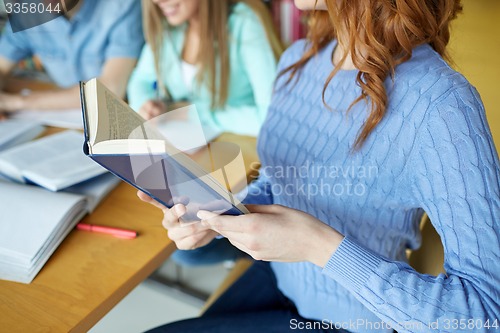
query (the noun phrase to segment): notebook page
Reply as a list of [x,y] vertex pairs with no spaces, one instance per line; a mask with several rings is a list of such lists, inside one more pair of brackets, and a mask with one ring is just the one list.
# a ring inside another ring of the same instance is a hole
[[34,121],[44,124],[44,125],[58,127],[72,129],[83,129],[82,115],[82,111],[79,109],[67,109],[69,110],[47,111],[42,111],[44,112],[29,110],[24,110],[13,113],[13,114],[9,116],[13,119],[35,122]]
[[0,202],[2,206],[2,212],[0,216],[0,261],[14,260],[20,264],[29,264],[37,255],[47,241],[56,233],[61,223],[64,223],[68,213],[77,205],[85,204],[85,197],[79,195],[66,193],[53,193],[35,186],[22,185],[0,181]]
[[44,128],[41,124],[31,121],[26,121],[14,120],[8,119],[10,120],[0,121],[0,150],[3,150],[25,142],[29,141],[33,139],[43,132]]
[[82,134],[75,131],[65,131],[34,141],[13,148],[0,153],[0,171],[9,177],[20,182],[24,182],[23,177],[29,178],[33,182],[39,183],[43,186],[55,190],[78,183],[82,181],[96,176],[105,172],[103,168],[86,158],[82,151],[83,139]]

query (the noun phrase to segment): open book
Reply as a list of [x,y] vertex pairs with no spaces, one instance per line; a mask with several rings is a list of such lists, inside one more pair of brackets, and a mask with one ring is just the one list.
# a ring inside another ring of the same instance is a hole
[[21,183],[33,183],[46,188],[52,191],[57,191],[90,179],[105,173],[105,169],[88,160],[85,155],[81,153],[81,146],[82,134],[75,131],[66,131],[55,134],[8,149],[0,153],[0,173],[9,179]]
[[119,182],[113,175],[107,173],[96,178],[69,188],[63,192],[50,192],[37,186],[14,183],[0,180],[0,200],[2,207],[0,218],[0,279],[27,283],[31,282],[66,236],[81,219],[84,215],[93,211],[99,203]]
[[[89,157],[122,179],[168,207],[181,203],[186,205],[187,213],[181,220],[185,222],[197,221],[196,213],[201,209],[211,210],[220,214],[237,215],[248,213],[246,209],[227,187],[229,178],[227,170],[234,169],[231,158],[221,164],[226,157],[238,155],[229,148],[224,157],[212,155],[214,170],[206,170],[166,139],[155,127],[154,121],[147,122],[120,99],[112,93],[95,79],[81,84],[81,94],[85,140],[84,151]],[[185,133],[186,139],[193,133]]]
[[0,121],[0,151],[10,148],[17,145],[31,140],[35,138],[39,135],[44,131],[44,127],[40,123],[33,121],[28,121],[16,120],[8,119],[10,120]]
[[65,110],[45,110],[43,113],[38,110],[21,110],[16,112],[9,115],[9,119],[10,119],[28,122],[37,122],[43,125],[71,129],[76,129],[80,130],[83,128],[81,115],[81,111],[78,109],[69,109]]

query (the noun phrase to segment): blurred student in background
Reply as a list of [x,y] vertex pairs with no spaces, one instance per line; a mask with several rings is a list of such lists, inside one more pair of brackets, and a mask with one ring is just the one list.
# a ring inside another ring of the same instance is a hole
[[[318,0],[295,0],[301,9],[320,8],[314,15],[308,39],[296,42],[282,56],[279,66],[280,73],[268,115],[259,135],[258,150],[262,165],[259,179],[250,185],[245,203],[251,213],[243,216],[221,216],[205,211],[198,212],[201,223],[182,227],[178,220],[187,210],[180,203],[169,210],[142,193],[140,198],[164,209],[163,225],[180,248],[191,249],[204,245],[218,234],[225,236],[237,247],[259,260],[199,318],[174,323],[151,331],[156,333],[179,332],[286,332],[304,329],[311,332],[393,333],[438,332],[497,332],[500,304],[499,266],[500,250],[500,164],[479,95],[466,79],[449,66],[446,47],[450,37],[450,23],[461,10],[460,0]],[[421,245],[420,220],[425,210],[443,243],[445,273],[434,276],[419,273],[407,264],[406,249],[415,250]],[[446,323],[467,323],[451,327]]]
[[[276,72],[277,61],[283,49],[276,33],[268,10],[261,0],[143,0],[143,18],[146,44],[128,87],[129,104],[144,117],[150,119],[167,111],[166,99],[173,103],[183,101],[195,105],[203,127],[220,132],[229,132],[245,135],[256,136],[265,118],[270,101]],[[211,264],[223,261],[232,261],[245,254],[232,246],[226,239],[216,239],[210,244],[195,251],[176,251],[173,256],[174,261],[187,265]]]
[[[190,0],[143,0],[143,16],[146,44],[128,87],[128,95],[131,106],[148,120],[167,111],[166,98],[173,102],[185,101],[195,105],[203,125],[227,132],[256,136],[264,119],[270,102],[278,57],[282,51],[282,47],[274,30],[270,14],[261,0],[216,0],[212,1]],[[156,98],[160,95],[164,100]]]
[[[80,103],[78,82],[97,77],[117,95],[125,97],[126,85],[139,56],[144,42],[141,21],[141,11],[140,2],[133,0],[81,0],[64,15],[45,23],[23,31],[14,32],[10,23],[6,25],[5,30],[0,38],[0,113],[15,112],[22,109],[43,110],[71,109],[79,107]],[[40,59],[45,70],[58,88],[51,91],[33,92],[26,94],[9,94],[1,91],[5,84],[6,78],[18,62],[35,55]]]

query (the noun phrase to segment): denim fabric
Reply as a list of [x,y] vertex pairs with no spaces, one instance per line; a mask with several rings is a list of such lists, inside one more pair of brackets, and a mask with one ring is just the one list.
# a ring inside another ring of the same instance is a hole
[[191,266],[208,265],[215,264],[226,261],[234,261],[240,258],[246,257],[251,258],[246,254],[235,247],[225,238],[220,239],[215,239],[210,243],[202,247],[192,250],[176,250],[172,256],[172,259],[177,263],[182,265]]
[[309,332],[335,332],[339,333],[348,331],[337,330],[326,322],[311,321],[300,316],[293,303],[280,292],[277,286],[275,277],[268,263],[256,261],[251,268],[222,295],[201,317],[177,322],[159,327],[152,330],[147,333],[168,333],[172,332],[195,333],[201,332],[208,333],[227,333],[231,332],[246,333],[264,332],[269,333],[294,332],[303,330]]

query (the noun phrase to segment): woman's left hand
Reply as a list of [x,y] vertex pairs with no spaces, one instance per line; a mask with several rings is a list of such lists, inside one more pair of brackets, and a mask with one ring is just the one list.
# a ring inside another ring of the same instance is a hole
[[237,216],[218,215],[207,211],[200,211],[197,216],[202,219],[202,223],[209,225],[211,229],[227,238],[234,246],[247,253],[257,260],[289,262],[309,261],[319,266],[324,267],[343,239],[343,235],[314,217],[306,213],[279,205],[248,205],[247,207],[252,214]]

